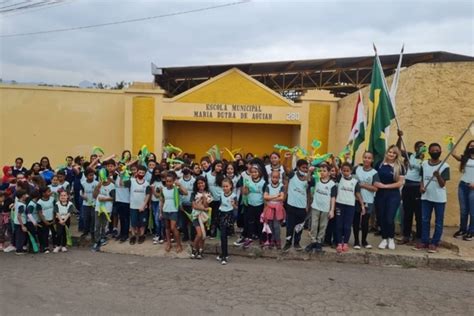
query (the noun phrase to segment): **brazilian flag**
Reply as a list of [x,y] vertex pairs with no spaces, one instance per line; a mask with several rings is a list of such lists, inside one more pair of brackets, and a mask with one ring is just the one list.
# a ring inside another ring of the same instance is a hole
[[366,137],[367,150],[373,153],[375,162],[379,162],[383,160],[386,149],[385,128],[390,127],[391,120],[395,118],[395,115],[381,64],[378,55],[376,55],[373,64],[371,81],[369,98],[368,121],[368,132]]

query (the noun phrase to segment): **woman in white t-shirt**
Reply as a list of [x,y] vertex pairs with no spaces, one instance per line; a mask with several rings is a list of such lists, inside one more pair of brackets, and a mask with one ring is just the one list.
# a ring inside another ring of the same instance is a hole
[[453,157],[460,162],[460,170],[462,174],[458,188],[458,195],[460,207],[460,228],[454,235],[455,238],[463,236],[463,240],[472,240],[474,232],[474,140],[470,140],[466,146],[462,155],[457,155],[453,152]]

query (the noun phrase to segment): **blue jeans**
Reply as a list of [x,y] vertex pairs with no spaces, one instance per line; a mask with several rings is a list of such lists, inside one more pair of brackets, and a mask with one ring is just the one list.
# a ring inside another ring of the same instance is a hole
[[337,203],[336,206],[336,212],[335,216],[336,220],[336,244],[344,243],[348,243],[351,235],[351,230],[353,222],[355,211],[355,206],[346,205]]
[[381,231],[382,239],[394,238],[395,232],[395,219],[396,213],[400,205],[401,201],[401,196],[399,190],[387,189],[381,189],[377,191],[375,201],[375,205],[379,214]]
[[[460,231],[468,233],[474,234],[474,189],[470,188],[468,183],[461,181],[458,187],[458,195],[460,207]],[[468,218],[469,220],[469,227],[468,224]]]
[[422,244],[430,244],[430,231],[431,215],[434,208],[435,214],[435,228],[433,236],[431,240],[431,244],[438,246],[443,232],[444,212],[446,203],[441,203],[433,202],[426,200],[422,200]]
[[164,239],[165,235],[164,231],[165,227],[163,223],[163,220],[160,219],[160,212],[159,201],[152,201],[151,204],[153,214],[154,224],[154,230],[153,232],[155,236],[161,238],[159,239]]

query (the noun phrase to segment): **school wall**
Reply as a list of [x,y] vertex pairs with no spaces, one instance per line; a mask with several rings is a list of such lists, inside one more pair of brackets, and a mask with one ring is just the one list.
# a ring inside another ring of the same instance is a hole
[[40,160],[42,155],[48,155],[54,168],[63,164],[66,155],[90,155],[92,147],[96,145],[103,147],[107,153],[121,153],[124,147],[124,99],[122,91],[99,90],[66,88],[56,88],[29,86],[0,85],[0,164],[13,165],[15,157],[20,156],[24,158],[26,168],[30,168],[31,164]]
[[[409,150],[413,150],[414,143],[418,140],[423,140],[428,144],[432,142],[438,142],[443,146],[444,154],[448,153],[442,138],[448,135],[458,138],[463,131],[474,117],[474,75],[474,63],[464,62],[454,63],[419,64],[405,69],[401,72],[396,102],[398,119],[404,134],[405,143]],[[347,142],[357,97],[357,92],[340,100],[337,108],[335,145],[341,151]],[[451,180],[447,183],[448,197],[445,219],[445,225],[454,226],[459,224],[459,207],[457,195],[457,187],[460,178],[459,163],[452,158],[447,161],[451,168]],[[460,145],[458,152],[462,151],[469,139],[473,139],[469,132]],[[396,128],[394,122],[390,135],[390,143],[396,142]],[[362,90],[364,103],[367,109],[369,88],[367,87]],[[359,163],[363,148],[356,156]],[[387,81],[390,86],[391,78]]]

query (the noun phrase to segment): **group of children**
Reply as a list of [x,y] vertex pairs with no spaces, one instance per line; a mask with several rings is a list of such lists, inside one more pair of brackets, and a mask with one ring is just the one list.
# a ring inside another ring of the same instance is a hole
[[[0,245],[6,252],[14,250],[22,255],[29,247],[45,253],[50,252],[49,241],[51,236],[53,252],[66,251],[69,243],[71,217],[77,214],[82,238],[93,238],[93,251],[99,251],[110,236],[122,243],[128,241],[131,245],[143,243],[148,232],[153,234],[153,244],[165,244],[165,250],[170,251],[174,241],[177,253],[183,251],[182,239],[191,243],[191,259],[202,259],[205,239],[220,237],[221,251],[217,258],[223,265],[228,263],[228,237],[240,230],[240,235],[233,245],[248,248],[255,242],[266,248],[303,250],[300,243],[303,230],[308,228],[312,242],[305,247],[305,251],[321,251],[325,244],[334,245],[338,254],[349,251],[349,241],[353,232],[353,249],[372,248],[367,239],[372,218],[382,237],[379,248],[395,249],[395,218],[403,199],[403,244],[411,241],[413,214],[416,221],[416,250],[424,249],[435,253],[441,239],[446,198],[445,182],[449,180],[449,165],[440,161],[441,145],[434,143],[429,146],[426,154],[420,153],[423,142],[416,142],[415,154],[402,152],[394,145],[389,147],[383,160],[374,165],[374,155],[364,151],[361,164],[354,167],[350,160],[343,162],[334,159],[314,165],[304,159],[296,159],[287,151],[281,160],[279,152],[273,152],[266,160],[237,154],[234,161],[221,160],[216,157],[205,157],[194,163],[185,155],[159,161],[152,152],[139,160],[133,160],[130,151],[124,151],[119,159],[93,155],[88,163],[81,157],[67,157],[65,166],[54,172],[45,156],[29,170],[24,169],[22,159],[18,158],[13,167],[5,167],[0,191]],[[470,141],[463,154],[455,157],[461,161],[462,180],[460,185],[461,213],[461,228],[455,237],[462,236],[469,241],[473,234],[474,141]],[[436,217],[434,235],[430,239],[430,222],[433,209]],[[281,238],[281,226],[287,226],[283,244]],[[10,237],[10,245],[6,247],[6,237]]]

